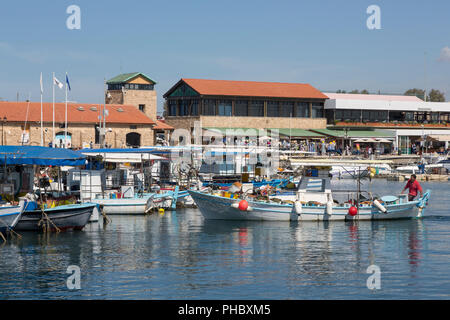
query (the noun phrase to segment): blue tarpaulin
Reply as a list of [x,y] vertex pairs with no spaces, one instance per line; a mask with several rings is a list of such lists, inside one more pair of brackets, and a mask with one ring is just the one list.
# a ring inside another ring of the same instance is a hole
[[86,164],[86,156],[72,150],[59,148],[52,148],[36,146],[0,146],[0,164],[4,164],[6,158],[6,165],[32,165],[55,166],[78,166]]

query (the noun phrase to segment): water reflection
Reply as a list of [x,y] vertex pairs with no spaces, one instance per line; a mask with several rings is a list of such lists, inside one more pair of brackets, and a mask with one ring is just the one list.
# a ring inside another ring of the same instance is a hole
[[[162,215],[123,217],[116,216],[105,229],[101,223],[89,225],[83,232],[70,232],[58,234],[23,234],[23,240],[10,242],[0,248],[0,298],[65,298],[88,299],[92,298],[175,299],[269,298],[278,299],[329,298],[334,299],[345,298],[404,297],[420,293],[411,289],[423,283],[423,277],[429,279],[447,271],[434,268],[429,274],[429,263],[438,258],[437,266],[441,267],[439,257],[429,253],[428,243],[433,240],[433,249],[440,248],[448,258],[448,248],[443,250],[445,241],[437,242],[433,230],[442,230],[439,236],[448,239],[448,228],[438,227],[435,219],[393,221],[327,222],[261,222],[239,221],[204,221],[197,210],[187,209]],[[382,269],[384,291],[375,294],[366,288],[366,268],[373,263]],[[79,265],[82,271],[82,291],[69,291],[65,285],[68,265]]]

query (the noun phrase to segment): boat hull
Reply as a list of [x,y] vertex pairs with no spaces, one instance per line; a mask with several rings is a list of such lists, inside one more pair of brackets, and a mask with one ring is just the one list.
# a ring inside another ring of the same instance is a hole
[[415,201],[385,206],[387,213],[383,213],[376,208],[371,206],[361,207],[357,215],[353,216],[349,215],[349,207],[333,207],[330,215],[326,207],[316,206],[302,206],[301,213],[298,213],[293,205],[287,204],[279,204],[263,202],[256,202],[248,201],[251,211],[243,211],[231,206],[241,200],[233,199],[217,196],[196,191],[189,191],[205,219],[218,220],[256,220],[279,221],[349,221],[372,220],[408,219],[422,217],[426,205],[426,201],[419,200]]
[[134,215],[139,215],[144,214],[148,206],[149,202],[149,198],[135,198],[129,199],[123,198],[121,199],[93,199],[91,202],[98,204],[106,215],[121,215],[125,214]]
[[4,233],[9,229],[14,229],[20,219],[22,212],[23,207],[22,209],[20,206],[10,206],[6,207],[0,207],[0,233]]
[[[55,226],[62,230],[74,229],[75,230],[82,230],[89,220],[97,204],[90,203],[92,204],[70,205],[65,205],[47,209],[44,211],[53,223],[49,224],[51,230],[55,230]],[[31,211],[24,211],[14,230],[23,231],[39,231],[43,229],[39,223],[42,217],[42,212],[39,210],[35,210]]]
[[296,214],[293,214],[292,207],[288,205],[264,204],[249,201],[249,205],[252,207],[253,211],[242,211],[231,206],[239,200],[212,195],[190,190],[189,193],[194,200],[205,219],[218,220],[251,220],[284,221],[297,220]]

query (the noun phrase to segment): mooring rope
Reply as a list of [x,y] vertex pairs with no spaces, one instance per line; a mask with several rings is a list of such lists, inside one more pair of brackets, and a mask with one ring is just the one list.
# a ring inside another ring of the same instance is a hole
[[103,219],[104,223],[107,224],[111,223],[112,221],[106,214],[104,210],[104,208],[102,205],[101,212]]

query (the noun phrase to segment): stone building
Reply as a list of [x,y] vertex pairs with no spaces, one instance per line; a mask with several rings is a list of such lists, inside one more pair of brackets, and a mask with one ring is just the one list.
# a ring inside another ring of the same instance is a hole
[[105,99],[106,104],[113,104],[134,105],[137,109],[141,111],[151,119],[156,120],[157,118],[157,93],[154,89],[156,82],[151,79],[144,74],[139,72],[121,74],[107,81],[107,89]]
[[183,78],[164,94],[166,101],[165,109],[167,123],[176,128],[182,128],[193,132],[194,122],[200,121],[203,129],[215,128],[282,129],[294,128],[301,129],[326,129],[326,120],[324,116],[324,102],[328,97],[315,88],[308,84],[240,81],[209,80],[199,79],[187,79]]
[[[131,147],[154,144],[154,127],[157,123],[132,105],[106,104],[106,144],[114,148]],[[41,137],[41,106],[40,102],[0,102],[0,120],[2,124],[2,145],[40,145]],[[67,144],[74,148],[86,147],[90,145],[97,146],[100,142],[100,120],[103,113],[103,105],[99,104],[75,103],[68,103],[67,112]],[[65,138],[65,103],[55,103],[55,137],[54,145],[59,146],[64,144]],[[48,146],[53,138],[53,103],[43,103],[43,115],[44,145]]]

